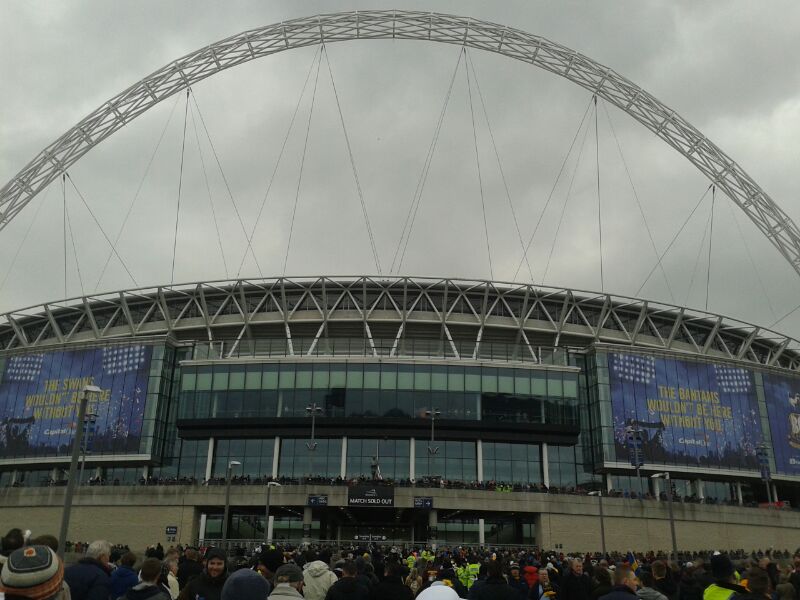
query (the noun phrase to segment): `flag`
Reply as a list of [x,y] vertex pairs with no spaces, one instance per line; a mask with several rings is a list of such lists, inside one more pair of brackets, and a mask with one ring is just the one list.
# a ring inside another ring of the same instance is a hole
[[640,574],[640,566],[633,553],[630,550],[627,555],[627,561],[634,572],[638,577]]

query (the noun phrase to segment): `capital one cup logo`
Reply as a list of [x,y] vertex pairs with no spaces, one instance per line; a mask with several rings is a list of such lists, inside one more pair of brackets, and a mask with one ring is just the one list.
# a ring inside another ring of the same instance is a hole
[[788,414],[789,424],[789,444],[795,448],[800,449],[800,394],[796,394],[788,399],[791,409],[798,412],[791,412]]

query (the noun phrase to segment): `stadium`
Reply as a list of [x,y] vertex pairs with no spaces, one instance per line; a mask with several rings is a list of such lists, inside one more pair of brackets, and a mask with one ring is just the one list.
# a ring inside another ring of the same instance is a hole
[[[75,430],[85,431],[70,539],[113,536],[130,544],[287,541],[372,541],[399,544],[534,545],[568,551],[651,549],[751,548],[754,540],[770,540],[775,548],[794,548],[800,529],[800,437],[800,342],[776,331],[709,312],[612,294],[500,281],[361,275],[240,279],[126,289],[43,304],[0,314],[0,520],[33,521],[49,532],[59,527]],[[277,51],[270,38],[288,47],[328,41],[403,36],[490,49],[493,36],[504,36],[508,54],[565,76],[626,111],[682,152],[745,210],[797,270],[796,227],[743,172],[674,113],[612,71],[574,53],[568,55],[534,36],[478,21],[438,15],[437,33],[431,14],[374,11],[296,20],[289,42],[286,23],[230,38],[169,66],[131,88],[71,130],[2,189],[2,225],[85,152],[153,104],[226,67]],[[84,422],[78,425],[77,410],[84,394],[88,401]],[[563,74],[553,64],[556,59],[571,65]]]

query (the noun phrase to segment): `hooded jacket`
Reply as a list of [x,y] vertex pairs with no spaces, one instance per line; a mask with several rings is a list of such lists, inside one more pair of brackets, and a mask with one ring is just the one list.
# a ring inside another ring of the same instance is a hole
[[538,567],[528,565],[523,568],[523,577],[530,588],[537,584],[539,579],[538,572]]
[[207,559],[216,558],[222,558],[225,562],[225,566],[221,575],[215,577],[211,577],[206,569],[196,577],[190,580],[186,586],[181,591],[177,600],[194,600],[198,597],[208,600],[220,600],[223,586],[228,576],[227,561],[224,553],[213,548],[206,556]]
[[125,595],[127,591],[135,586],[139,583],[139,579],[137,573],[131,568],[125,565],[120,565],[111,573],[110,582],[111,599],[115,600],[120,597]]
[[303,596],[308,600],[324,600],[328,590],[338,579],[325,562],[318,560],[304,564],[303,570],[304,582]]
[[369,596],[369,591],[356,577],[344,577],[330,587],[325,597],[325,600],[368,600]]
[[127,600],[170,600],[170,596],[156,584],[150,583],[142,582],[129,589],[123,597]]

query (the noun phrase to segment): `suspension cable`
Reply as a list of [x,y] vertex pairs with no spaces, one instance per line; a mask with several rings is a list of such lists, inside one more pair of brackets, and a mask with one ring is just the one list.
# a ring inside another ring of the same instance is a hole
[[320,68],[322,60],[322,51],[320,51],[315,77],[305,136],[303,149],[297,183],[289,232],[283,266],[282,274],[285,275],[291,243],[293,235],[293,230],[299,198],[304,167],[307,151],[311,125],[313,115]]
[[[81,296],[85,295],[84,284],[80,267],[78,255],[75,242],[74,235],[68,208],[67,208],[65,212],[67,224],[74,256],[77,273],[81,290]],[[65,299],[67,296],[65,293]]]
[[[262,198],[258,213],[248,238],[248,245],[251,244],[259,223],[270,192],[272,188],[277,172],[285,152],[286,146],[295,122],[303,98],[318,54],[322,50],[317,48],[308,69],[307,74],[284,138],[266,190]],[[239,278],[247,255],[247,249],[245,249],[237,271],[236,277]]]
[[379,275],[382,275],[381,267],[374,237],[360,181],[357,170],[351,145],[344,118],[327,51],[326,47],[323,43],[322,50],[324,54],[339,115],[350,161],[366,227],[376,268]]
[[176,208],[172,258],[171,277],[170,282],[174,284],[174,278],[176,255],[181,199],[183,171],[184,166],[185,148],[186,132],[188,112],[189,102],[189,93],[190,88],[187,88],[186,94],[184,118],[181,152],[178,190]]
[[600,182],[599,142],[598,114],[597,103],[597,97],[596,93],[593,97],[595,107],[594,112],[596,163],[596,175],[597,179],[596,183],[597,193],[597,211],[598,225],[600,265],[601,292],[604,292],[603,236],[602,221],[601,189]]
[[[490,274],[490,279],[494,280],[493,268],[488,227],[481,169],[478,146],[471,86],[469,72],[465,61],[465,73],[469,102],[475,154],[478,180],[484,229]],[[466,48],[462,50],[466,55]]]
[[455,80],[461,61],[463,53],[459,49],[458,56],[440,112],[428,150],[406,218],[392,263],[392,269],[399,256],[396,273],[400,273],[421,201],[436,148]]
[[520,261],[515,271],[513,279],[515,280],[535,238],[554,193],[576,142],[583,127],[586,118],[592,106],[592,99],[590,98],[577,129],[576,130],[567,152],[564,157],[552,187],[532,233],[524,249],[523,257]]
[[732,215],[739,234],[745,248],[750,263],[758,280],[760,289],[766,301],[768,308],[773,319],[777,319],[776,313],[768,295],[766,292],[767,288],[761,278],[760,273],[756,265],[741,227],[732,204],[728,203],[722,203],[727,205],[730,213]]
[[91,209],[83,195],[78,188],[70,174],[66,171],[66,177],[70,182],[73,188],[76,192],[95,223],[116,257],[127,273],[135,287],[139,287],[139,285],[125,262],[122,258],[114,244],[105,231],[94,213]]
[[506,196],[511,212],[517,234],[518,239],[530,277],[533,282],[533,274],[531,266],[527,256],[524,252],[525,246],[522,236],[515,208],[513,203],[497,146],[489,118],[487,108],[471,54],[467,51],[466,56],[469,66],[472,71],[473,77],[487,127],[503,184]]
[[41,209],[44,205],[51,189],[48,185],[48,187],[43,194],[43,197],[34,213],[32,218],[21,241],[17,246],[15,253],[9,266],[0,284],[0,291],[2,291],[6,283],[27,240],[35,222],[36,222]]
[[557,226],[550,249],[544,272],[540,284],[544,285],[554,251],[565,214],[567,206],[569,202],[579,166],[581,161],[587,138],[590,127],[587,124],[582,140],[581,144],[572,173],[566,195]]
[[220,253],[222,260],[226,278],[230,277],[224,251],[220,229],[213,200],[202,148],[200,143],[196,120],[193,109],[190,113],[193,130],[204,179],[207,191],[208,198],[216,233]]
[[714,219],[715,195],[716,186],[712,186],[712,194],[710,218],[709,238],[708,247],[707,281],[706,282],[706,293],[705,310],[708,311],[710,284],[712,252],[713,232]]
[[62,216],[63,238],[63,254],[64,262],[63,260],[64,272],[64,298],[68,298],[67,281],[67,222],[66,199],[66,177],[64,173],[62,173]]
[[[177,96],[166,121],[144,172],[140,180],[136,191],[129,205],[125,216],[114,240],[115,245],[119,243],[135,204],[138,199],[144,183],[149,173],[173,116],[174,113],[179,103],[180,97]],[[94,289],[95,293],[98,290],[110,261],[114,253],[110,251],[107,255],[102,269]]]
[[706,220],[703,230],[703,235],[698,246],[697,255],[695,260],[691,277],[684,302],[684,306],[688,305],[692,288],[694,284],[696,274],[698,269],[705,245],[706,238],[708,234],[708,228],[711,217],[711,213]]
[[635,295],[638,297],[651,276],[662,262],[664,257],[669,251],[677,239],[708,193],[714,184],[709,184],[705,191],[686,219],[676,233],[664,251],[660,254],[656,264],[650,271],[645,279],[639,287]]
[[[619,139],[609,112],[606,103],[601,100],[600,104],[603,108],[617,148],[638,209],[646,228],[651,246],[657,259],[659,253],[655,243],[653,234],[636,189]],[[675,303],[675,297],[673,293],[671,284],[663,264],[660,264],[660,270],[666,283],[668,292],[673,303]]]
[[[216,163],[219,170],[242,231],[247,240],[247,232],[240,212],[221,164],[219,157],[196,98],[193,89],[189,88],[192,100],[197,111],[202,126],[210,145]],[[263,279],[263,274],[256,254],[252,246],[250,238],[248,239],[247,248],[250,252],[255,262],[259,274]]]

